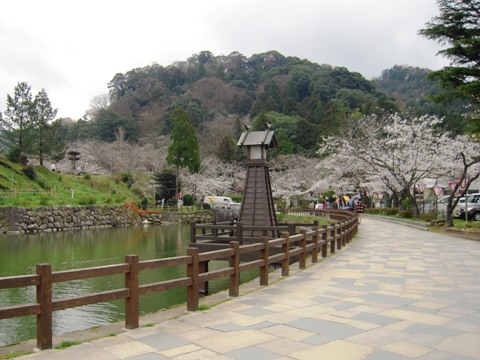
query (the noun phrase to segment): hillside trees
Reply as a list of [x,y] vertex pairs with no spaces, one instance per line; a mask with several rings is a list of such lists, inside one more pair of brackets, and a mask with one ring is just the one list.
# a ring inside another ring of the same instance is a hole
[[93,126],[95,136],[98,140],[110,142],[115,141],[118,129],[122,128],[125,133],[125,139],[132,141],[136,141],[139,135],[137,122],[131,117],[119,114],[109,109],[100,109],[97,114],[94,121],[90,124]]
[[384,92],[388,95],[396,99],[400,109],[411,112],[418,116],[430,114],[445,119],[441,125],[445,130],[457,134],[465,133],[466,127],[465,119],[462,115],[468,107],[468,102],[463,99],[453,100],[447,103],[444,102],[434,101],[437,97],[442,97],[445,92],[439,81],[430,78],[431,70],[411,66],[395,65],[394,67],[384,70],[380,76],[372,80],[378,89]]
[[249,59],[237,52],[226,55],[215,56],[207,50],[193,55],[185,61],[178,61],[167,67],[163,67],[156,64],[131,70],[123,74],[116,74],[109,84],[111,102],[110,109],[120,114],[135,118],[143,132],[149,131],[149,134],[139,134],[143,138],[151,137],[151,126],[158,126],[162,134],[168,135],[173,127],[171,115],[177,106],[186,110],[195,129],[202,132],[210,123],[220,117],[243,116],[249,115],[252,119],[262,113],[274,112],[284,115],[303,118],[307,123],[317,125],[319,130],[325,133],[340,131],[344,117],[356,112],[363,114],[375,113],[382,109],[396,109],[394,103],[376,90],[374,86],[360,74],[351,72],[347,69],[324,65],[320,65],[294,57],[286,57],[275,51],[252,55]]

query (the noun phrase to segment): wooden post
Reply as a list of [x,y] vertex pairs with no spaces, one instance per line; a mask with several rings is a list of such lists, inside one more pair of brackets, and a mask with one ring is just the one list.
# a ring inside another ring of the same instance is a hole
[[195,243],[196,241],[196,231],[195,226],[196,228],[196,222],[191,222],[190,225],[190,243]]
[[336,252],[336,228],[335,223],[332,223],[330,224],[331,228],[330,237],[334,238],[330,244],[330,253],[332,254]]
[[295,224],[288,224],[288,233],[294,235],[295,235]]
[[[341,223],[336,223],[335,226],[335,238],[337,238],[338,236],[337,243],[337,248],[339,251],[342,247],[341,229]],[[340,235],[339,233],[340,230]]]
[[[205,295],[208,295],[209,293],[209,285],[208,281],[206,281],[199,285],[199,292]],[[205,273],[208,272],[209,266],[209,261],[207,260],[208,261],[199,262],[199,274]]]
[[50,349],[52,348],[53,339],[52,330],[52,269],[51,264],[36,264],[36,273],[40,276],[39,283],[36,287],[36,300],[40,307],[36,322],[37,326],[37,348],[41,350]]
[[187,248],[187,255],[191,257],[192,261],[187,267],[187,276],[192,280],[192,284],[187,287],[187,311],[194,311],[198,310],[199,302],[199,248]]
[[307,252],[306,245],[306,230],[301,230],[302,238],[299,243],[299,244],[302,249],[302,253],[300,254],[299,261],[299,269],[305,269],[306,267],[306,250]]
[[243,244],[242,240],[243,234],[242,224],[241,222],[237,222],[236,225],[237,238],[237,242],[240,244]]
[[289,233],[285,231],[282,235],[282,237],[286,239],[286,243],[282,245],[282,251],[285,255],[285,259],[282,262],[282,276],[289,276],[289,265],[290,255],[289,257],[290,242]]
[[236,241],[231,241],[228,246],[234,250],[234,254],[229,258],[229,266],[234,269],[233,274],[229,276],[229,297],[236,297],[239,295],[240,277],[240,270],[239,266],[240,262],[239,249],[239,243]]
[[259,242],[263,242],[264,246],[260,253],[260,259],[264,261],[260,268],[260,286],[268,286],[268,278],[269,256],[269,241],[268,237],[262,237]]
[[[313,229],[315,233],[312,236],[312,242],[314,245],[311,255],[312,261],[312,263],[317,263],[318,261],[318,226],[317,226]],[[318,225],[318,220],[317,223]]]
[[322,245],[322,250],[321,255],[324,258],[328,257],[327,256],[327,252],[328,246],[327,248],[328,240],[328,234],[329,236],[328,226],[326,225],[322,225],[322,228],[324,231],[322,235],[322,241],[324,242]]
[[139,259],[138,255],[125,255],[125,262],[129,264],[130,271],[125,274],[125,286],[129,291],[129,296],[125,300],[125,329],[134,329],[139,327]]

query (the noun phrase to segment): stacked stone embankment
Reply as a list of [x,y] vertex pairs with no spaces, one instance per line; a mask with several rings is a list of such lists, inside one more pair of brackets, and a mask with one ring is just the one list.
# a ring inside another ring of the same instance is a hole
[[30,208],[8,207],[4,208],[0,208],[0,231],[6,234],[14,234],[44,232],[52,232],[114,227],[135,226],[141,224],[141,219],[138,215],[133,213],[124,206],[51,206],[53,207]]
[[164,222],[174,223],[205,222],[210,222],[214,218],[212,213],[208,211],[186,212],[187,213],[164,212],[139,214],[125,206],[122,205],[118,206],[59,206],[32,208],[8,207],[0,208],[0,233],[7,234],[18,234],[44,232],[54,232],[102,228],[136,226],[140,226],[145,223],[152,224],[160,224]]

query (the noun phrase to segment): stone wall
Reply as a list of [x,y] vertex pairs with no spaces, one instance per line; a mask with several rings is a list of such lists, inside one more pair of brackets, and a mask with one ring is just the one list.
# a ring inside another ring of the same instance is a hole
[[189,222],[206,223],[213,222],[215,217],[213,211],[198,210],[200,211],[178,212],[168,212],[148,213],[142,214],[142,222],[146,220],[149,223],[155,224],[159,224],[165,222],[172,223],[191,223]]
[[185,223],[194,222],[201,223],[212,222],[215,218],[213,211],[172,212],[144,213],[140,215],[123,205],[119,206],[58,206],[35,208],[28,208],[8,207],[0,208],[0,233],[7,234],[17,234],[43,232],[53,232],[101,228],[133,226],[139,226],[146,222],[150,224],[160,224],[164,222],[175,223]]
[[141,224],[141,218],[129,209],[124,206],[51,206],[53,207],[30,208],[24,208],[12,207],[0,208],[0,231],[5,234],[16,234],[42,232],[56,232],[61,231],[100,228],[132,226],[136,226]]

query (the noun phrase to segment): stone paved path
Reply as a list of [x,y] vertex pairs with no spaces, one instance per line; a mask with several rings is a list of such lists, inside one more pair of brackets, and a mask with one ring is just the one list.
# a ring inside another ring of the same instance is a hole
[[113,359],[146,360],[175,359],[275,359],[395,360],[406,359],[436,360],[451,359],[457,360],[480,359],[480,242],[446,236],[364,217],[359,233],[353,242],[336,255],[280,281],[218,305],[207,311],[196,312],[149,327],[128,331],[119,335],[88,342],[62,350],[50,350],[25,356],[20,359],[50,360],[63,359],[73,360],[80,359],[108,360]]

